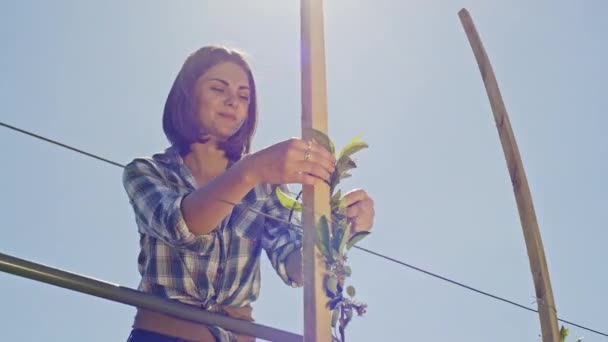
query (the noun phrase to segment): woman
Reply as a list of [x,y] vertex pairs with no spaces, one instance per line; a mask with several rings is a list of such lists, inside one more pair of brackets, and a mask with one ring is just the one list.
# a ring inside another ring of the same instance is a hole
[[[233,50],[214,46],[202,48],[189,56],[177,76],[166,101],[163,118],[163,129],[172,146],[150,158],[137,158],[125,167],[123,182],[133,208],[140,235],[139,271],[142,275],[139,290],[242,319],[251,320],[251,303],[258,298],[260,283],[260,257],[262,249],[267,253],[273,267],[285,283],[294,287],[302,285],[301,254],[301,236],[285,222],[289,215],[269,188],[271,184],[293,184],[314,185],[328,180],[335,167],[335,158],[318,144],[293,138],[276,144],[254,153],[249,151],[257,120],[256,88],[251,69],[242,54]],[[197,324],[138,308],[129,341],[250,341],[255,339],[234,334],[218,327]],[[363,190],[355,190],[344,196],[348,215],[357,231],[371,229],[374,214],[373,201]],[[282,219],[274,220],[258,212]]]

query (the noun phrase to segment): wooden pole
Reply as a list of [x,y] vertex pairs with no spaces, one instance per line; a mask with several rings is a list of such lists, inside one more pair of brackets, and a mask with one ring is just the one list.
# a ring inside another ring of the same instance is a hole
[[489,59],[470,15],[466,9],[459,11],[459,16],[477,61],[494,116],[511,179],[521,222],[535,288],[542,333],[543,342],[559,342],[560,338],[555,304],[543,245],[530,191],[520,155],[505,106]]
[[[323,214],[330,219],[330,190],[327,184],[315,186],[303,186],[303,204],[304,210],[302,218],[304,230],[303,237],[304,306],[304,342],[322,342],[331,341],[331,329],[330,312],[326,304],[328,300],[324,290],[323,279],[326,269],[320,253],[315,245],[316,233],[316,224]],[[313,128],[327,134],[327,110],[323,16],[323,0],[301,0],[301,45],[302,99],[302,137],[307,140],[313,137],[312,132]]]

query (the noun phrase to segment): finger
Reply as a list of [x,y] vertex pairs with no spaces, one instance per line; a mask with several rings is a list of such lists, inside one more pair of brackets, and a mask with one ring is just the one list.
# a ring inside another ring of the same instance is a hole
[[295,164],[296,171],[303,172],[310,174],[323,180],[329,182],[331,173],[319,164],[310,161],[301,161]]
[[332,164],[335,165],[336,163],[336,159],[334,155],[320,144],[317,144],[319,143],[313,141],[312,145],[311,146],[311,150],[316,153],[320,154],[323,159],[328,161]]
[[372,216],[374,212],[373,205],[373,201],[370,199],[365,199],[358,202],[346,208],[346,216],[350,218],[353,217],[365,217]]
[[349,218],[354,218],[361,214],[361,210],[358,205],[354,205],[349,207],[346,209],[346,217]]
[[335,166],[336,160],[333,154],[327,150],[320,144],[312,140],[308,141],[300,139],[299,138],[293,146],[299,150],[304,151],[304,152],[308,150],[312,153],[316,154],[320,157],[319,160],[327,161],[331,164]]
[[[304,154],[304,158],[303,159],[308,161],[317,163],[323,167],[327,172],[332,173],[335,171],[335,163],[330,160],[326,156],[319,152],[312,151],[312,152],[306,152],[305,150]],[[307,153],[308,153],[308,157],[307,158]]]
[[360,189],[356,189],[351,191],[344,195],[343,199],[344,207],[348,207],[360,201],[362,201],[369,198],[369,196],[364,190]]
[[368,206],[364,206],[356,205],[350,208],[355,208],[350,213],[350,218],[347,214],[347,219],[351,224],[354,230],[357,231],[366,230],[370,230],[373,224],[375,213],[374,209]]
[[368,218],[357,217],[350,220],[351,222],[351,230],[353,233],[365,231],[369,231],[372,229],[373,223],[373,219],[369,218]]

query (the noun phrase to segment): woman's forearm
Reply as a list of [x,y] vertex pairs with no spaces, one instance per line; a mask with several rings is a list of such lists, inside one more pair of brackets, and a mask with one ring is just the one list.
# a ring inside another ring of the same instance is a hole
[[211,233],[227,215],[234,206],[232,203],[239,203],[242,199],[257,183],[257,181],[251,170],[249,157],[245,157],[235,164],[230,168],[206,184],[184,198],[181,205],[182,214],[191,232],[196,235],[203,235]]

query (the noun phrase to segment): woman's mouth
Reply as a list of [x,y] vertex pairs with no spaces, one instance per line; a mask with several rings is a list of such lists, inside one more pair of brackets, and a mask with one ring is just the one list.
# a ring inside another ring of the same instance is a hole
[[219,115],[221,117],[228,120],[233,121],[237,121],[237,119],[236,115],[229,113],[224,112],[220,112]]

